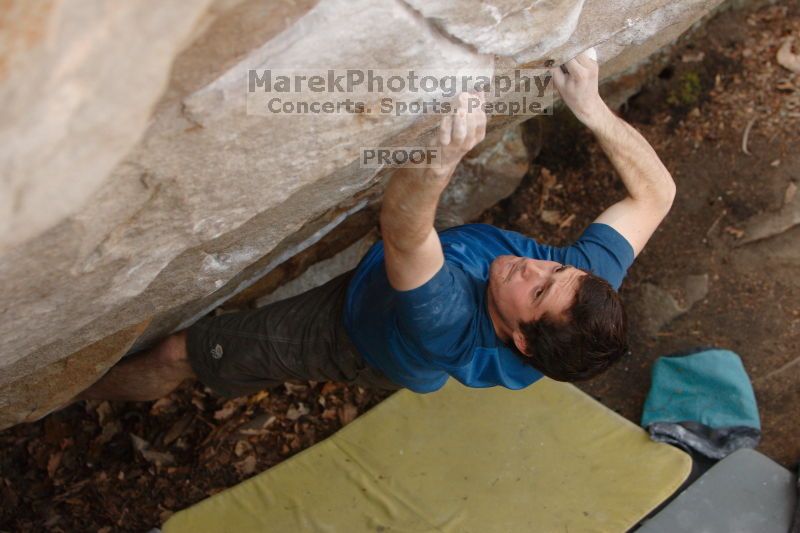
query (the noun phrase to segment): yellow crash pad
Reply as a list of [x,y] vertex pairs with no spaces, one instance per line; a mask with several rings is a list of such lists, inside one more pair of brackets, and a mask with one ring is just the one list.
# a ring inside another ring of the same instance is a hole
[[452,380],[440,391],[424,395],[400,391],[326,440],[263,473],[176,514],[163,525],[164,533],[233,532],[426,532],[625,532],[676,490],[688,476],[691,466],[690,456],[670,446],[650,441],[646,432],[571,385],[544,379],[524,390],[469,389]]

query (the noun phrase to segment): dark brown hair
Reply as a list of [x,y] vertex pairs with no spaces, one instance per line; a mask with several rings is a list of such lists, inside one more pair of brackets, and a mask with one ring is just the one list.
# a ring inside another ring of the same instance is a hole
[[580,281],[575,300],[567,313],[567,319],[545,316],[535,321],[519,324],[525,338],[529,354],[524,359],[548,377],[560,381],[580,381],[588,379],[601,373],[628,351],[627,336],[627,318],[619,294],[604,280],[588,272]]

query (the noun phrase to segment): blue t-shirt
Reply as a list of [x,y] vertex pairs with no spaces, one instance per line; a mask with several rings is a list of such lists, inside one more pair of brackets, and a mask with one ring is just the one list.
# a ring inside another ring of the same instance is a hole
[[469,224],[448,229],[439,234],[445,258],[444,266],[425,284],[408,292],[392,289],[385,272],[383,242],[374,244],[359,264],[349,285],[345,306],[344,321],[348,334],[366,361],[383,372],[393,382],[420,393],[435,391],[444,385],[450,375],[469,387],[503,386],[512,389],[521,389],[540,379],[542,374],[523,360],[521,355],[498,338],[488,313],[486,295],[490,263],[499,255],[514,255],[553,261],[588,270],[608,281],[617,290],[634,258],[632,246],[615,230],[606,224],[591,224],[572,246],[556,247],[541,244],[521,234],[484,224]]

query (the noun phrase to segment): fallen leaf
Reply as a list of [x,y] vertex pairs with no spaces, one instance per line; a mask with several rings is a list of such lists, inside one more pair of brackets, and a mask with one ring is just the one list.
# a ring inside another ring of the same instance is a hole
[[290,406],[286,413],[286,417],[290,420],[296,420],[302,416],[307,415],[310,411],[302,402],[298,402],[298,407]]
[[87,478],[75,483],[69,487],[63,492],[53,497],[53,501],[66,501],[70,497],[75,494],[79,492],[88,484],[92,481],[90,478]]
[[347,403],[339,409],[339,413],[338,414],[340,421],[343,426],[348,424],[356,418],[358,414],[358,410],[353,404]]
[[276,421],[276,417],[268,413],[262,413],[240,426],[238,430],[241,435],[262,435],[267,433],[266,429]]
[[737,239],[739,239],[744,236],[744,231],[740,229],[736,228],[732,226],[728,226],[723,230],[727,233],[733,236]]
[[265,413],[261,413],[255,416],[251,419],[239,426],[239,430],[246,429],[262,429],[270,426],[275,421],[275,417],[268,411]]
[[559,229],[563,229],[569,227],[572,223],[576,217],[577,216],[573,213],[564,219],[559,223]]
[[113,414],[113,409],[108,401],[104,401],[98,405],[95,410],[98,416],[98,421],[100,425],[104,425],[106,421],[110,419]]
[[556,186],[557,182],[557,177],[548,169],[542,166],[540,173],[541,191],[538,209],[541,213],[550,195],[550,190]]
[[706,54],[702,51],[698,51],[696,52],[687,52],[682,55],[681,59],[683,63],[688,63],[699,62],[703,60]]
[[107,443],[117,434],[122,431],[122,427],[120,421],[114,420],[102,426],[101,434],[97,437],[96,442],[101,445]]
[[203,398],[202,398],[195,396],[191,399],[191,402],[195,407],[198,411],[205,411],[205,404]]
[[174,441],[178,439],[191,425],[195,418],[194,413],[187,413],[171,426],[164,436],[163,440],[164,446],[169,446]]
[[155,401],[152,405],[150,409],[150,415],[156,416],[164,412],[169,411],[173,404],[173,400],[168,396],[167,397],[163,397]]
[[257,462],[255,455],[249,455],[241,461],[234,463],[234,467],[240,475],[248,475],[252,474],[255,470]]
[[556,210],[542,210],[540,214],[540,218],[546,223],[554,225],[558,224],[561,219],[561,213]]
[[777,53],[776,58],[779,64],[786,69],[792,72],[800,74],[800,55],[794,54],[792,51],[792,44],[795,37],[788,37],[783,40],[782,44]]
[[307,391],[308,387],[304,385],[293,384],[285,381],[284,386],[286,393],[290,395]]
[[149,447],[149,442],[141,438],[134,434],[130,434],[133,446],[136,451],[140,451]]
[[52,479],[53,478],[61,463],[61,459],[63,455],[62,451],[58,451],[52,454],[51,454],[48,460],[47,467],[48,476]]
[[159,452],[150,449],[150,443],[134,434],[130,434],[134,449],[140,453],[145,460],[158,466],[167,466],[175,462],[174,457],[169,452]]
[[265,390],[263,390],[256,393],[250,397],[250,403],[259,403],[265,399],[269,397],[269,392]]
[[555,175],[546,167],[541,167],[541,178],[543,187],[548,190],[557,184],[557,179]]
[[163,466],[167,466],[175,463],[174,457],[171,453],[167,452],[160,452],[149,450],[145,450],[140,453],[149,462],[159,467]]
[[326,382],[322,387],[320,393],[320,394],[325,395],[327,395],[340,389],[341,388],[339,384],[332,382]]
[[237,402],[234,401],[230,401],[225,403],[223,407],[215,412],[213,416],[215,420],[225,420],[229,418],[238,410],[239,406]]
[[238,457],[240,457],[246,453],[254,451],[252,445],[246,440],[238,440],[234,447],[234,454]]

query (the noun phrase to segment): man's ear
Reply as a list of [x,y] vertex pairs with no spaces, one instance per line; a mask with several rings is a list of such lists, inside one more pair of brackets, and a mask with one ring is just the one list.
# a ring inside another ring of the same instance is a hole
[[512,334],[512,337],[514,344],[520,353],[529,358],[527,347],[527,342],[525,337],[522,333],[520,329],[515,329]]

